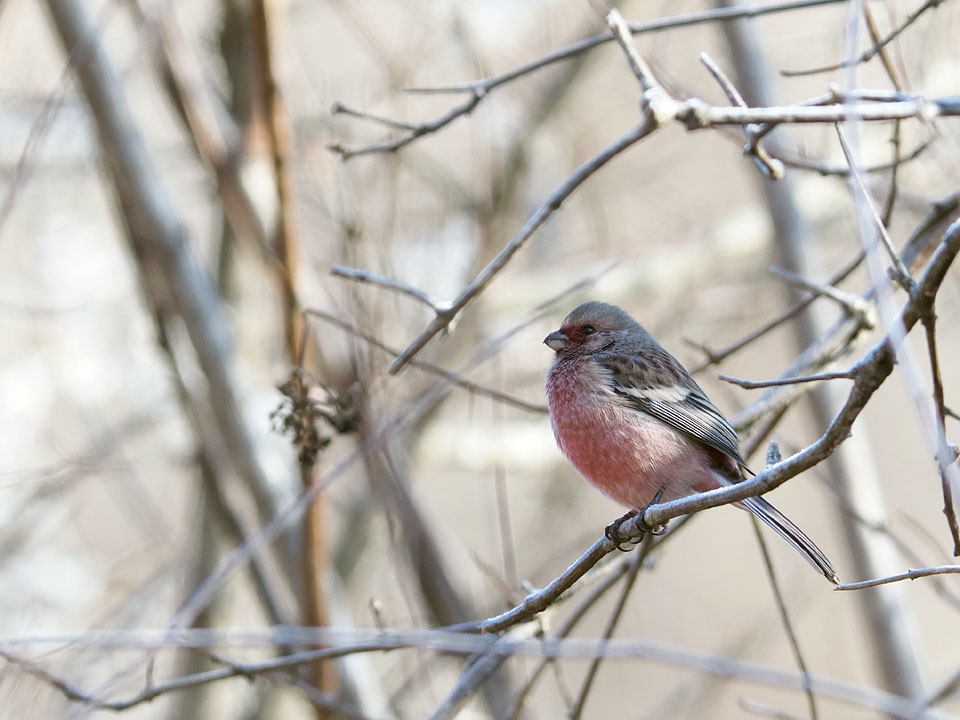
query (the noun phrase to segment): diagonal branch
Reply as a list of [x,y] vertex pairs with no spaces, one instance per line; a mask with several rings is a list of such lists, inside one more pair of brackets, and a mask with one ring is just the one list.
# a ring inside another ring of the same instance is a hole
[[[621,531],[624,537],[635,539],[644,536],[643,527],[658,527],[679,516],[738,501],[767,492],[815,465],[827,457],[849,436],[852,425],[874,393],[892,372],[894,355],[888,337],[884,337],[856,365],[854,384],[843,406],[825,433],[816,441],[791,457],[766,467],[754,477],[738,484],[651,506],[623,524]],[[572,565],[543,589],[527,596],[522,603],[506,612],[478,623],[472,628],[485,633],[498,632],[529,619],[550,605],[602,558],[614,549],[614,542],[603,536]],[[907,331],[919,321],[925,309],[931,306],[947,270],[960,250],[960,220],[950,227],[899,316],[898,320]]]
[[793,77],[823,73],[852,67],[867,62],[880,53],[894,40],[920,18],[927,10],[936,8],[945,0],[927,0],[924,4],[908,15],[904,22],[868,49],[861,53],[858,57],[811,69],[788,71],[790,70],[780,71],[784,77]]
[[547,221],[582,184],[612,159],[653,132],[658,125],[648,116],[644,121],[595,155],[583,164],[554,191],[527,221],[517,234],[463,290],[447,309],[437,314],[427,327],[394,361],[390,367],[390,374],[398,373],[433,337],[449,326],[466,305],[476,297],[502,271],[513,256]]

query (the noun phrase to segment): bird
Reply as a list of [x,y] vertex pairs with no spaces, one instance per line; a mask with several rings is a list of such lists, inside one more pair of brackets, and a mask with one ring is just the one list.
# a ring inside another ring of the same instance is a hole
[[[738,433],[679,362],[621,307],[593,300],[577,306],[543,342],[556,353],[546,377],[545,387],[553,432],[560,450],[591,485],[631,511],[607,527],[606,534],[619,548],[619,525],[656,502],[666,502],[740,482],[749,470],[741,454]],[[804,532],[765,499],[756,495],[735,504],[753,513],[801,554],[814,567],[835,585],[840,583],[828,558]]]

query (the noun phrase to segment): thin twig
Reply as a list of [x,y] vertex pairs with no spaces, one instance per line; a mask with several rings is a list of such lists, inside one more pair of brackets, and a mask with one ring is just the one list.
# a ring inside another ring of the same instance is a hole
[[420,125],[393,119],[367,112],[351,108],[340,102],[335,102],[330,109],[331,115],[341,114],[376,123],[390,128],[408,131],[413,133],[418,132]]
[[[891,140],[892,154],[894,159],[890,174],[890,185],[881,215],[884,226],[889,226],[893,216],[893,212],[898,192],[898,178],[899,174],[902,121],[896,121],[893,125]],[[878,54],[882,65],[895,90],[903,92],[904,86],[886,47],[880,47]],[[865,23],[872,42],[878,47],[881,43],[881,35],[872,10],[868,3],[863,3],[863,11]],[[866,173],[865,169],[861,167],[861,172]]]
[[[529,402],[504,392],[470,381],[453,372],[419,359],[413,359],[410,365],[435,375],[470,392],[500,401],[522,410],[535,413],[544,414],[548,412],[547,405]],[[315,317],[338,327],[392,356],[398,355],[400,351],[393,347],[384,343],[374,336],[358,328],[334,315],[315,309],[306,309],[303,313],[309,317]]]
[[470,113],[480,102],[485,95],[479,91],[473,91],[466,101],[454,107],[446,113],[432,121],[426,122],[413,126],[407,135],[395,139],[383,141],[372,145],[356,148],[349,148],[339,143],[331,143],[327,148],[338,154],[344,160],[363,155],[387,152],[394,152],[410,144],[420,137],[435,132],[449,124],[454,120]]
[[951,450],[947,443],[945,425],[946,409],[944,403],[944,390],[939,360],[935,326],[936,317],[932,308],[923,315],[921,322],[924,327],[928,355],[930,361],[934,401],[937,443],[936,458],[941,479],[941,487],[944,503],[943,511],[946,517],[954,546],[953,551],[954,556],[960,556],[960,532],[948,468],[956,462],[956,453]]
[[[329,147],[345,160],[364,154],[394,152],[431,133],[439,131],[460,117],[468,114],[495,89],[550,65],[576,56],[614,39],[609,33],[590,37],[554,51],[500,74],[477,80],[440,87],[409,88],[405,92],[421,94],[470,94],[466,100],[434,120],[421,123],[412,123],[390,119],[357,110],[348,109],[340,102],[333,106],[333,113],[347,114],[400,129],[407,134],[359,148],[347,148],[336,142]],[[629,31],[635,35],[739,18],[749,18],[839,3],[843,0],[788,0],[763,6],[741,6],[697,12],[644,22],[629,23]]]
[[851,171],[851,176],[855,186],[858,190],[862,200],[869,209],[879,236],[885,249],[890,257],[893,267],[893,278],[902,288],[908,292],[912,289],[913,281],[902,259],[896,250],[887,230],[857,169],[843,130],[840,125],[836,125],[836,130],[841,147]]
[[907,16],[903,23],[878,42],[863,52],[855,58],[824,66],[801,70],[784,70],[780,73],[786,77],[793,77],[823,73],[855,66],[869,61],[907,29],[928,10],[939,6],[944,0],[927,0],[923,5]]
[[[761,532],[758,520],[755,516],[751,515],[751,524],[760,549],[764,565],[782,624],[796,662],[804,682],[804,689],[810,713],[810,720],[818,720],[816,698],[812,688],[811,675],[801,649],[775,570],[766,541]],[[770,460],[778,461],[779,450],[775,444],[771,442],[771,448],[768,454],[768,465]]]
[[[745,154],[752,155],[763,173],[768,177],[775,180],[781,180],[784,175],[784,164],[770,155],[760,141],[754,139],[761,126],[749,125],[742,128],[749,144],[744,149]],[[741,107],[747,107],[747,104],[732,82],[710,56],[705,52],[701,52],[699,59],[722,88],[731,104]]]
[[[617,601],[608,618],[601,637],[606,641],[612,637],[621,617],[627,601],[634,586],[644,558],[643,553],[637,552],[629,565],[629,569]],[[580,720],[588,696],[598,672],[603,658],[598,657],[591,660],[574,705],[567,716],[570,720]],[[649,544],[653,535],[644,540]]]
[[[698,374],[708,367],[719,363],[740,350],[764,336],[784,323],[800,315],[820,294],[814,293],[808,297],[799,301],[779,315],[733,343],[719,350],[713,350],[706,346],[688,340],[687,343],[698,349],[705,354],[707,360],[693,369],[692,374]],[[834,275],[826,284],[830,286],[835,286],[841,282],[861,264],[865,254],[861,251],[851,261]]]
[[834,589],[842,591],[863,589],[905,580],[914,580],[920,578],[946,574],[960,574],[960,564],[916,569],[912,569],[905,572],[881,578],[876,578],[859,582],[838,584]]
[[357,282],[375,285],[409,296],[426,305],[439,316],[449,311],[450,304],[446,302],[435,300],[426,293],[414,287],[400,281],[369,271],[342,266],[334,263],[330,271],[332,275],[353,280]]
[[873,307],[861,297],[838,289],[830,285],[819,283],[779,267],[771,267],[770,272],[782,278],[791,284],[810,291],[834,301],[843,308],[845,312],[864,318],[871,326],[875,323],[873,319],[875,313]]
[[[830,165],[795,155],[791,155],[779,149],[775,155],[784,165],[791,168],[813,172],[824,177],[847,177],[851,173],[849,165]],[[859,168],[860,173],[866,175],[890,171],[896,171],[902,166],[920,157],[933,143],[933,137],[927,137],[905,154],[899,154],[899,144],[894,153],[894,157],[891,161],[880,162]]]
[[582,184],[609,161],[652,132],[656,125],[647,119],[585,162],[553,192],[527,221],[517,234],[497,255],[463,290],[451,304],[447,313],[436,316],[427,327],[391,364],[390,373],[395,374],[407,364],[432,338],[445,329],[462,309],[481,292],[507,264],[512,257]]
[[746,389],[755,389],[786,385],[814,382],[837,379],[853,379],[856,373],[853,369],[843,371],[829,372],[799,377],[782,378],[765,381],[749,381],[722,374],[718,374],[718,379],[729,383],[734,384]]

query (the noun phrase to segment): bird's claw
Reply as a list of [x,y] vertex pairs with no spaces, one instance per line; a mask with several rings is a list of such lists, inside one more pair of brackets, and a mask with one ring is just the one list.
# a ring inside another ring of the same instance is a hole
[[624,548],[622,544],[625,542],[632,544],[636,544],[642,537],[633,540],[622,535],[621,530],[622,525],[627,521],[633,518],[638,514],[639,510],[630,510],[622,516],[605,527],[604,536],[611,541],[616,549],[626,553],[632,548]]
[[[667,529],[667,524],[652,528],[647,525],[643,515],[649,507],[658,503],[662,497],[664,491],[662,487],[656,494],[651,502],[646,507],[629,511],[606,527],[604,533],[606,538],[612,542],[617,550],[628,552],[631,548],[625,548],[621,545],[625,542],[635,545],[639,543],[647,533],[659,536],[663,535]],[[622,525],[627,521],[640,514],[640,521],[636,524],[640,533],[636,538],[624,537],[621,531]]]

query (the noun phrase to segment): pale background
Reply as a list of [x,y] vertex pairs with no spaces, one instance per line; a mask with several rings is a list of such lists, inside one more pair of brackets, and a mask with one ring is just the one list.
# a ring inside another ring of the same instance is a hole
[[[0,635],[164,625],[192,585],[202,541],[193,440],[140,294],[82,94],[64,75],[65,59],[42,4],[33,0],[0,0],[0,190],[17,192],[0,234]],[[404,347],[429,321],[427,308],[372,286],[356,286],[328,274],[333,262],[384,272],[442,299],[452,298],[575,167],[637,122],[638,88],[615,44],[593,50],[541,118],[544,91],[570,68],[561,63],[498,90],[470,115],[392,155],[372,155],[343,163],[326,144],[362,145],[390,135],[380,126],[329,113],[333,102],[415,122],[444,113],[454,98],[403,95],[404,87],[458,82],[496,73],[605,28],[595,10],[582,0],[522,2],[331,2],[278,3],[274,57],[295,132],[293,163],[306,304],[336,313],[396,347]],[[455,369],[479,343],[522,321],[536,306],[586,276],[599,276],[594,287],[560,301],[469,377],[538,403],[551,354],[540,341],[578,301],[592,297],[622,304],[687,365],[703,359],[683,338],[722,347],[776,314],[789,300],[783,284],[766,272],[776,257],[756,167],[728,136],[669,128],[617,159],[581,188],[467,311],[452,335],[435,339],[421,357]],[[507,608],[496,574],[521,598],[520,580],[539,588],[575,559],[622,510],[586,486],[556,450],[547,418],[454,390],[434,412],[392,441],[393,460],[433,530],[455,583],[483,617]],[[616,633],[795,669],[746,514],[727,508],[703,513],[641,575]],[[215,262],[222,223],[209,173],[199,165],[156,78],[151,32],[119,2],[91,6],[146,141],[203,264]],[[344,605],[334,622],[372,627],[371,599],[378,600],[387,627],[432,627],[383,506],[372,500],[364,465],[329,486],[325,510],[333,558],[349,538],[357,544],[340,572]],[[874,451],[893,529],[931,565],[949,562],[939,478],[897,375],[885,384],[855,427]],[[298,485],[293,453],[269,421],[290,366],[283,349],[277,294],[250,249],[240,249],[230,305],[246,414],[281,497]],[[755,716],[739,705],[746,698],[804,717],[804,696],[644,662],[605,661],[583,717],[734,718]],[[877,685],[858,595],[836,592],[772,534],[770,544],[809,668],[817,674]],[[310,707],[295,688],[233,679],[200,693],[172,695],[126,712],[127,717],[310,717]],[[912,91],[934,96],[958,93],[960,6],[949,2],[927,14],[892,47]],[[366,656],[361,669],[393,702],[386,717],[426,718],[457,678],[462,663],[414,650]],[[843,5],[755,20],[774,68],[801,68],[837,60],[843,55]],[[733,74],[725,41],[717,26],[704,26],[643,36],[637,44],[674,91],[723,104],[721,92],[696,60],[704,49]],[[960,184],[960,125],[939,121],[936,146],[901,170],[900,201],[890,232],[901,244],[932,202]],[[845,180],[795,171],[800,207],[813,225],[824,277],[854,254],[860,242]],[[332,383],[349,374],[351,351],[366,358],[373,425],[391,418],[429,378],[414,368],[388,377],[388,357],[317,321]],[[902,587],[930,688],[960,666],[960,614],[923,580]],[[777,490],[772,498],[829,554],[843,580],[854,580],[834,497],[815,470]],[[0,670],[0,717],[68,717],[75,708],[48,685],[8,665]],[[215,84],[223,85],[218,3],[179,1],[171,7]],[[954,269],[939,296],[938,325],[948,405],[960,406],[960,282]],[[797,352],[792,330],[786,326],[723,364],[721,372],[752,379],[776,377]],[[122,652],[71,650],[30,656],[90,690],[125,662]],[[587,661],[563,661],[559,675],[547,673],[527,703],[528,718],[564,717],[563,691],[576,694]],[[214,604],[213,622],[222,626],[265,625],[245,581],[231,583]],[[814,127],[788,136],[812,157],[838,166],[843,160],[830,127]],[[801,403],[775,433],[785,455],[818,437]],[[698,378],[719,407],[731,413],[751,402],[751,393],[719,382],[712,368]],[[779,101],[794,102],[823,92],[838,73],[775,82]],[[630,3],[620,6],[627,19],[639,20],[702,9],[700,3]],[[509,506],[516,578],[503,558],[498,481]],[[575,635],[597,637],[617,591],[594,608]],[[915,6],[894,1],[873,5],[883,27],[890,28]],[[865,134],[865,160],[888,159],[888,130]],[[869,718],[879,714],[822,700],[822,718]],[[322,470],[355,446],[350,436],[339,438],[319,458]],[[876,61],[863,69],[862,86],[888,87]],[[905,149],[923,137],[915,122],[904,126]],[[507,666],[515,682],[534,664],[523,659]],[[139,675],[120,687],[124,698],[143,688]],[[166,678],[179,663],[167,657],[156,672]],[[38,132],[22,173],[18,167],[25,145]],[[476,700],[462,717],[487,717]],[[36,130],[49,103],[56,109],[47,126]],[[523,166],[504,170],[518,147]],[[870,185],[885,196],[884,174]],[[862,273],[845,287],[861,291]],[[509,197],[490,201],[509,182]],[[960,714],[960,699],[943,706]]]

